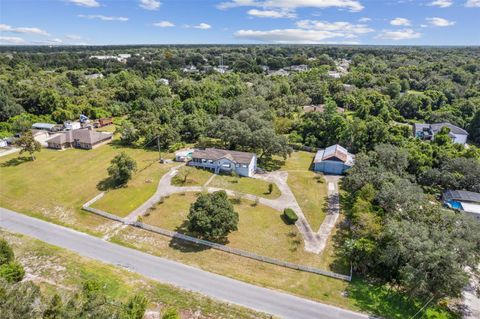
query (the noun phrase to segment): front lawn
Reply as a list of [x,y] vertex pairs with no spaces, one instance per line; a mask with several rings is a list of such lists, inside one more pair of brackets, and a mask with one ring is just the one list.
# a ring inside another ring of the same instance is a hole
[[[314,266],[320,264],[320,256],[305,252],[302,236],[294,225],[287,225],[281,218],[282,213],[261,204],[256,205],[252,202],[244,199],[239,203],[234,203],[234,209],[239,215],[238,231],[235,231],[229,234],[227,246],[233,247],[257,253],[258,254],[290,261],[301,264],[308,264]],[[188,224],[187,217],[191,203],[195,201],[197,197],[196,193],[188,192],[173,195],[164,199],[163,203],[158,204],[144,216],[143,221],[145,223],[166,229],[173,230],[188,234],[187,228]]]
[[190,166],[184,166],[179,169],[177,174],[172,178],[172,185],[179,186],[203,186],[209,179],[213,174],[210,170],[203,169]]
[[171,167],[178,165],[177,163],[163,164],[159,164],[157,159],[150,162],[146,162],[143,168],[138,169],[131,181],[129,181],[127,186],[106,191],[106,195],[91,206],[122,217],[126,216],[150,198],[156,191],[160,178],[169,171]]
[[208,186],[213,187],[228,189],[241,193],[250,194],[260,197],[272,199],[278,198],[281,194],[278,188],[275,183],[272,183],[273,189],[271,193],[269,191],[269,182],[262,180],[254,178],[246,177],[239,177],[227,175],[216,175],[212,181]]

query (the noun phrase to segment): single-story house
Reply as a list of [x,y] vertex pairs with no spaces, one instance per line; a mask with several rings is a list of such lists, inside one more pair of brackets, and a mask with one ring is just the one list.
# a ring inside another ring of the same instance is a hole
[[450,130],[449,135],[454,143],[465,144],[468,136],[468,132],[461,128],[449,123],[439,123],[431,124],[415,123],[413,126],[413,133],[415,137],[425,140],[434,140],[434,136],[440,132],[442,128],[446,127]]
[[88,128],[63,132],[52,138],[46,141],[49,148],[58,149],[63,149],[72,147],[76,148],[87,149],[93,149],[99,146],[103,145],[107,143],[112,139],[113,135],[112,133],[98,132],[94,130],[90,127]]
[[480,220],[480,193],[473,192],[460,190],[448,190],[443,194],[442,198],[446,206],[452,209],[456,209],[472,215],[478,220]]
[[350,153],[344,148],[340,145],[336,144],[323,149],[318,150],[315,156],[314,161],[314,165],[313,170],[317,172],[322,172],[328,174],[342,174],[354,165],[355,157],[354,155]]
[[191,149],[186,149],[178,151],[175,154],[175,161],[180,162],[187,162],[192,159],[193,150]]
[[255,174],[257,167],[257,156],[253,153],[234,151],[211,148],[204,149],[195,149],[191,155],[192,159],[187,165],[214,170],[215,173],[226,172],[235,172],[240,176],[246,176],[250,177]]

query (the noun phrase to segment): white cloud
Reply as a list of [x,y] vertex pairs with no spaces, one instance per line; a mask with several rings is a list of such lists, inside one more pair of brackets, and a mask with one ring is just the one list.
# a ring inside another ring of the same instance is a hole
[[341,33],[341,36],[349,38],[357,36],[359,34],[363,34],[375,31],[364,24],[352,24],[348,22],[332,22],[312,20],[301,20],[296,23],[296,26],[302,29],[308,29],[322,31],[333,31]]
[[98,7],[101,5],[95,0],[67,0],[70,2],[79,6],[88,7]]
[[211,25],[210,25],[206,23],[201,23],[192,27],[198,29],[206,30],[211,28]]
[[106,16],[102,15],[81,15],[83,14],[77,16],[82,18],[89,19],[98,19],[104,21],[119,21],[124,22],[129,20],[129,18],[125,17]]
[[36,27],[13,27],[9,25],[4,24],[0,24],[0,31],[18,33],[30,34],[34,34],[47,36],[50,34],[44,30],[40,29]]
[[341,36],[341,33],[325,31],[298,29],[278,29],[274,30],[265,31],[245,30],[239,30],[233,35],[238,38],[244,38],[263,42],[284,44],[285,43],[294,43],[307,44],[322,43],[323,40]]
[[17,44],[15,45],[24,44],[25,42],[25,40],[19,37],[14,37],[0,36],[0,44]]
[[139,6],[147,10],[156,10],[161,6],[161,2],[160,1],[152,0],[140,0],[140,2]]
[[174,23],[167,21],[160,21],[162,22],[153,23],[154,26],[159,27],[165,28],[168,27],[174,27],[175,25]]
[[411,29],[402,29],[400,30],[383,30],[382,33],[377,36],[377,38],[382,39],[398,41],[400,40],[415,39],[420,38],[422,34]]
[[262,10],[252,9],[247,12],[247,13],[252,16],[262,18],[295,18],[296,14],[291,11],[287,10],[278,10],[280,11],[274,10]]
[[453,4],[453,0],[437,0],[433,1],[428,5],[433,6],[437,6],[441,8],[445,8],[449,7]]
[[480,7],[480,0],[468,0],[465,4],[466,7]]
[[391,26],[392,25],[397,26],[410,26],[411,24],[409,20],[405,18],[396,18],[390,21]]
[[359,19],[358,18],[358,22],[364,23],[369,22],[373,19],[367,17],[363,17]]
[[364,7],[359,1],[355,0],[262,0],[232,0],[230,1],[220,3],[217,7],[220,9],[226,9],[245,6],[256,7],[260,7],[266,9],[273,9],[271,8],[294,10],[298,8],[313,8],[322,9],[331,7],[335,7],[352,11],[361,11]]
[[454,21],[450,21],[446,19],[437,17],[432,17],[434,18],[426,18],[427,21],[432,25],[438,27],[445,27],[452,26],[456,23]]

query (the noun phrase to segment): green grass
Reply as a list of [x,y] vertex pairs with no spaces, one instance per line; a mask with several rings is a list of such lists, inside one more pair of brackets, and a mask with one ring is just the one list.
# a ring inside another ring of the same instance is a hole
[[212,181],[208,186],[221,188],[228,189],[241,193],[250,194],[261,197],[272,199],[278,198],[281,194],[277,186],[273,182],[273,189],[272,193],[269,193],[268,188],[270,183],[266,181],[258,179],[247,177],[237,177],[226,175],[216,175]]
[[321,174],[313,172],[310,168],[315,154],[308,152],[301,151],[297,152],[293,152],[290,157],[286,160],[282,166],[282,170],[288,171],[288,178],[287,182],[302,210],[310,225],[314,231],[318,230],[325,217],[325,206],[327,194],[327,186]]
[[[81,206],[101,192],[96,185],[108,177],[107,169],[113,157],[123,150],[137,161],[140,177],[156,167],[160,169],[161,165],[157,163],[158,156],[157,152],[133,148],[128,148],[108,144],[93,150],[70,149],[62,151],[43,149],[37,155],[35,161],[26,160],[16,154],[10,155],[0,158],[0,206],[28,214],[94,234],[101,234],[112,222],[81,210]],[[108,211],[115,211],[118,206],[116,201],[121,201],[123,196],[134,198],[129,192],[136,193],[136,186],[124,188],[110,192],[115,197],[111,202],[113,207],[105,206]],[[133,184],[139,183],[148,189],[157,187],[153,184],[143,185],[147,176],[143,178],[134,178]],[[111,194],[104,199],[108,202]],[[119,196],[114,195],[119,192]]]
[[172,185],[179,186],[203,186],[213,174],[210,171],[194,167],[188,166],[184,166],[179,169],[177,174],[172,178]]
[[98,262],[75,254],[68,251],[25,236],[13,234],[0,230],[0,238],[4,238],[12,245],[18,260],[27,268],[27,273],[35,276],[34,281],[41,289],[44,294],[50,297],[56,292],[63,296],[72,294],[74,290],[80,289],[83,281],[90,280],[96,280],[100,282],[103,290],[109,297],[124,301],[136,293],[144,294],[150,301],[149,308],[154,309],[159,305],[163,307],[170,306],[175,307],[182,312],[194,312],[199,311],[202,317],[215,318],[269,318],[269,316],[240,307],[216,301],[199,294],[182,290],[169,285],[159,283],[123,269]]
[[322,175],[311,171],[290,171],[289,173],[287,182],[311,227],[314,232],[318,230],[326,215],[325,209],[327,194],[327,185]]
[[160,164],[156,161],[152,161],[144,167],[136,172],[133,178],[126,187],[119,188],[107,191],[104,197],[93,204],[92,207],[100,209],[119,216],[124,217],[138,207],[152,196],[156,190],[161,177],[170,170],[170,168],[179,164]]
[[[320,257],[315,254],[309,253],[304,250],[303,241],[302,237],[295,226],[286,224],[281,217],[282,213],[261,204],[256,205],[252,202],[247,200],[241,200],[240,204],[234,203],[234,209],[239,215],[239,219],[238,230],[229,234],[227,246],[233,247],[257,253],[263,255],[281,259],[301,264],[316,266],[321,262]],[[197,197],[195,193],[188,192],[173,195],[165,199],[163,203],[159,204],[143,218],[143,222],[152,225],[167,229],[174,230],[184,233],[188,233],[187,229],[188,223],[187,217],[191,203],[195,201]]]

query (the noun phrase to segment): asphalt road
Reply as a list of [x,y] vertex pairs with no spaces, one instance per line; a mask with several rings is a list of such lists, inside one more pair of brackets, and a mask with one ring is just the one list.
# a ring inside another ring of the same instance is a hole
[[213,298],[284,318],[301,319],[349,319],[368,318],[368,316],[312,301],[276,291],[249,284],[195,268],[173,261],[151,255],[102,240],[102,239],[17,213],[0,207],[0,227],[13,232],[24,234],[56,246],[70,250],[84,256],[110,264],[123,267],[157,281],[170,284],[185,289],[198,292]]

